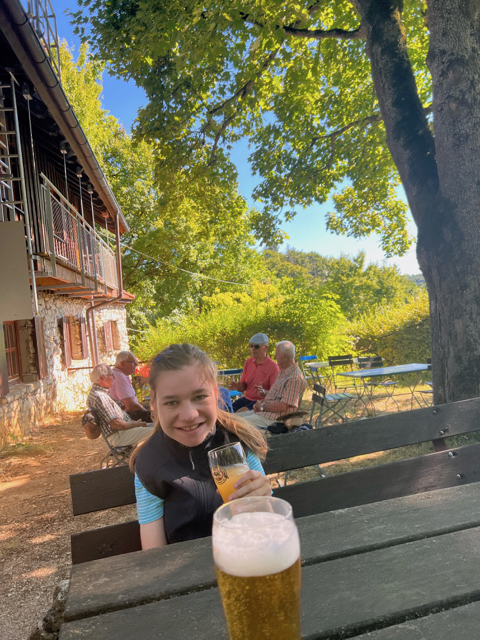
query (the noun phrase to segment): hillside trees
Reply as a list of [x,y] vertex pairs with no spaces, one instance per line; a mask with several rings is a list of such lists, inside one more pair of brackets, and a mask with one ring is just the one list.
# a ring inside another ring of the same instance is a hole
[[151,145],[128,135],[116,118],[103,109],[101,101],[103,65],[90,58],[86,45],[81,45],[77,61],[64,42],[61,48],[62,70],[62,83],[131,228],[131,232],[122,236],[122,242],[135,250],[124,247],[123,258],[124,287],[138,297],[130,310],[130,320],[140,326],[145,319],[152,321],[157,317],[167,315],[174,310],[183,311],[201,306],[202,298],[211,294],[216,289],[233,289],[230,285],[186,273],[178,268],[223,280],[245,283],[262,274],[263,262],[254,249],[250,218],[252,214],[231,180],[206,182],[202,185],[191,183],[187,177],[179,175],[169,187],[168,195],[161,189],[161,181],[155,174],[155,152]]
[[430,296],[434,390],[437,403],[480,395],[480,251],[480,189],[480,6],[477,0],[428,0],[426,8],[421,0],[335,0],[328,2],[309,0],[189,0],[144,0],[138,3],[124,0],[106,4],[100,0],[79,0],[89,11],[77,19],[90,21],[89,39],[100,58],[108,61],[116,74],[133,78],[146,89],[150,102],[139,118],[142,132],[160,146],[167,179],[188,169],[203,180],[215,172],[233,173],[227,147],[241,135],[247,135],[252,143],[251,166],[263,179],[255,194],[264,204],[263,214],[254,221],[266,240],[274,233],[279,216],[293,217],[295,206],[325,201],[333,189],[335,209],[326,222],[331,229],[357,236],[374,231],[380,232],[385,251],[399,254],[408,247],[404,207],[397,195],[396,185],[401,180],[418,232],[417,254]]

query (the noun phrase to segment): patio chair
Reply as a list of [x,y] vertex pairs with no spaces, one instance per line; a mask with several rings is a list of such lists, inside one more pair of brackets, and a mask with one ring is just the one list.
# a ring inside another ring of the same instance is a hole
[[[126,465],[128,464],[130,456],[135,447],[131,445],[120,447],[114,447],[109,441],[101,429],[101,434],[109,450],[109,452],[102,460],[100,464],[100,469]],[[82,426],[87,422],[100,426],[100,420],[97,412],[93,409],[89,409],[82,417]]]
[[339,378],[337,369],[340,367],[342,371],[350,371],[353,369],[354,361],[351,353],[346,355],[332,356],[328,357],[329,366],[331,371],[331,378],[335,392],[339,391],[343,391],[347,389],[356,389],[356,381],[353,379],[350,380]]
[[[425,383],[432,388],[425,390],[419,390],[417,393],[421,394],[421,398],[425,406],[431,406],[433,403],[433,382],[427,382]],[[427,358],[426,362],[429,366],[429,370],[431,370],[431,358]]]
[[[377,382],[372,379],[364,379],[365,393],[370,404],[371,404],[373,412],[375,411],[374,400],[385,399],[384,410],[386,411],[389,400],[392,400],[395,404],[398,411],[399,409],[398,404],[393,395],[396,386],[399,382],[388,379]],[[358,365],[359,369],[372,369],[383,368],[384,365],[383,358],[379,356],[372,356],[368,357],[358,357]],[[383,389],[383,395],[375,395],[375,389]]]
[[[314,428],[318,428],[326,424],[328,420],[336,417],[341,422],[346,422],[349,418],[341,412],[351,400],[355,400],[353,413],[355,414],[357,402],[361,399],[356,395],[344,392],[339,393],[327,394],[324,386],[320,384],[313,384],[312,405],[310,416],[310,423]],[[313,417],[315,410],[315,405],[319,405],[319,413],[315,422],[313,422]]]

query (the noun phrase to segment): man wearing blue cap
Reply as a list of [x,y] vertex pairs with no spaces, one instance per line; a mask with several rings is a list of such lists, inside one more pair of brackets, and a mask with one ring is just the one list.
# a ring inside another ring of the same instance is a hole
[[252,410],[255,403],[264,399],[267,392],[272,386],[276,378],[279,371],[279,367],[267,354],[269,339],[264,333],[257,333],[250,339],[249,344],[251,353],[251,357],[246,360],[241,378],[239,382],[231,382],[228,389],[240,391],[245,394],[233,403],[233,412],[241,411]]

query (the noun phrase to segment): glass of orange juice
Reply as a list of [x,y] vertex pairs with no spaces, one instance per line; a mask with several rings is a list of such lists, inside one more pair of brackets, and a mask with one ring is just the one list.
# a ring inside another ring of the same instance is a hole
[[221,446],[208,452],[209,463],[213,478],[221,496],[224,502],[227,502],[231,494],[235,492],[234,485],[249,469],[247,459],[241,443],[237,442]]

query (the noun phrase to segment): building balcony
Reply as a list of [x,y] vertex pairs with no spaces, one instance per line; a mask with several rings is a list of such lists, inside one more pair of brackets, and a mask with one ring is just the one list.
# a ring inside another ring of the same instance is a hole
[[118,279],[115,253],[78,211],[48,179],[45,175],[40,174],[41,208],[43,236],[41,244],[43,250],[36,255],[37,266],[35,276],[37,289],[75,297],[111,297],[117,295]]

